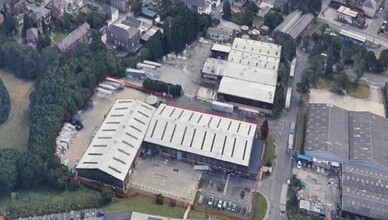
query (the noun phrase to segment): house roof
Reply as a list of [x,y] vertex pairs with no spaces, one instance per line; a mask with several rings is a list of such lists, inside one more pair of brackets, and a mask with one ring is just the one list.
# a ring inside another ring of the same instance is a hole
[[363,4],[364,7],[373,8],[371,9],[376,9],[377,5],[377,2],[374,0],[366,0]]
[[90,29],[90,25],[86,22],[85,22],[74,30],[62,40],[56,43],[56,45],[61,51],[65,51],[68,47],[76,41],[83,35],[87,33]]
[[131,39],[134,36],[139,33],[139,31],[136,27],[132,27],[121,23],[119,24],[113,24],[108,27],[107,30],[108,33],[113,33],[114,37],[118,39],[125,40]]
[[64,0],[52,0],[52,7],[55,8],[65,8],[66,6],[66,1]]
[[279,30],[278,31],[289,34],[293,39],[296,39],[306,28],[314,19],[315,17],[314,15],[310,13],[302,15],[304,13],[300,10],[295,10],[289,14],[279,26],[275,28],[275,31]]
[[128,16],[120,23],[122,23],[129,26],[138,28],[142,23],[143,22],[133,17]]
[[35,28],[30,28],[26,30],[26,37],[27,41],[31,40],[35,40],[38,39],[38,30]]
[[388,169],[386,168],[381,169],[371,166],[369,166],[370,162],[360,162],[351,161],[347,162],[344,162],[342,166],[342,210],[375,219],[385,219],[388,214],[387,206],[388,200]]
[[236,120],[214,115],[203,113],[162,104],[158,108],[153,116],[145,138],[144,140],[147,142],[190,153],[224,161],[247,167],[249,164],[252,146],[255,134],[256,124]]
[[82,158],[77,166],[77,169],[98,169],[114,177],[119,180],[124,181],[125,178],[132,165],[132,163],[136,156],[140,148],[147,130],[149,123],[154,112],[155,108],[141,101],[132,99],[118,99],[112,107],[101,126],[94,137]]

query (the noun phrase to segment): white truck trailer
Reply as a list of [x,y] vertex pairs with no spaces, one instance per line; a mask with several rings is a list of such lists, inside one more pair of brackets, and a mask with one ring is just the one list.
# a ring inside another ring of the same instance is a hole
[[295,74],[296,60],[296,58],[294,58],[291,63],[290,72],[290,77],[293,78]]
[[289,110],[291,103],[292,87],[288,87],[286,96],[285,107],[288,111]]
[[222,112],[229,113],[233,113],[234,107],[233,105],[229,104],[216,101],[213,101],[212,104],[212,108],[215,110]]
[[288,186],[285,182],[282,186],[281,194],[280,199],[280,214],[283,218],[285,215],[286,211],[287,195],[288,190]]

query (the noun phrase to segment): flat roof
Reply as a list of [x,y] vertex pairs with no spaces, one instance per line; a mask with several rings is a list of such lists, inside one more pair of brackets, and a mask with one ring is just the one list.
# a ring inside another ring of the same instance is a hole
[[295,39],[301,35],[301,34],[315,18],[315,17],[313,14],[309,13],[307,14],[305,14],[299,18],[287,33],[294,39]]
[[254,82],[260,84],[274,86],[276,86],[277,82],[277,78],[278,76],[277,71],[269,70],[267,69],[257,68],[246,65],[236,63],[228,62],[225,67],[224,70],[224,77],[228,77],[233,79],[242,80],[249,82]]
[[203,67],[201,71],[204,74],[214,75],[219,76],[223,76],[224,74],[224,69],[227,63],[227,61],[214,58],[207,58],[204,63]]
[[232,45],[232,50],[248,53],[266,56],[271,57],[280,58],[281,50],[281,46],[276,44],[259,41],[247,39],[237,38],[235,38]]
[[277,30],[281,32],[288,33],[295,24],[299,19],[302,15],[304,13],[300,10],[297,10],[293,11],[289,14],[287,16],[280,25],[277,26],[274,31],[278,31]]
[[244,80],[232,78],[224,76],[221,80],[218,91],[218,93],[230,95],[234,96],[248,99],[268,103],[273,103],[276,89],[276,86],[268,85],[255,82],[251,82]]
[[241,121],[204,113],[194,111],[161,104],[155,112],[144,140],[149,143],[151,143],[185,152],[203,156],[244,166],[248,166],[249,164],[252,146],[255,134],[256,124]]
[[375,219],[385,219],[388,214],[387,206],[388,202],[388,169],[377,169],[369,166],[362,162],[344,162],[342,168],[342,210],[358,214]]
[[340,35],[348,36],[348,37],[358,40],[362,42],[365,42],[366,40],[366,38],[362,36],[356,34],[352,32],[342,29],[340,32]]
[[227,53],[229,53],[231,50],[231,46],[220,44],[215,43],[212,47],[211,50],[216,51]]
[[344,6],[340,6],[337,11],[338,12],[345,15],[355,18],[357,16],[358,12],[356,11],[354,11],[349,8]]
[[277,71],[279,66],[280,58],[268,56],[260,54],[250,53],[234,50],[232,50],[229,54],[228,58],[228,62],[241,64],[244,65],[258,68],[263,69],[269,69],[267,70]]
[[139,149],[142,143],[153,114],[157,110],[153,107],[141,101],[133,99],[117,99],[87,149],[77,166],[77,169],[98,169],[118,179],[123,181],[129,171]]

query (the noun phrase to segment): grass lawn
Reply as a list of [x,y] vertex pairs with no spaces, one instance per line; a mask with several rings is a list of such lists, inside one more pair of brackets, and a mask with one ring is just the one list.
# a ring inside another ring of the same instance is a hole
[[259,193],[256,194],[256,199],[254,208],[252,218],[250,219],[258,220],[262,220],[265,216],[267,209],[267,202],[263,195]]
[[260,17],[256,16],[254,16],[253,19],[253,25],[252,26],[256,27],[260,27],[262,25],[263,21]]
[[111,204],[103,208],[106,212],[125,211],[129,210],[153,215],[158,215],[173,218],[182,218],[186,209],[187,208],[177,205],[175,207],[171,207],[168,201],[165,201],[163,205],[159,205],[155,203],[155,199],[143,197],[138,196],[138,197],[123,199],[113,198]]
[[305,130],[307,113],[308,109],[308,105],[309,101],[308,96],[301,96],[301,101],[299,107],[298,115],[297,120],[298,120],[296,124],[297,124],[296,133],[296,141],[295,143],[296,151],[303,153],[304,151],[304,142]]
[[275,156],[275,147],[276,149],[275,143],[275,139],[273,135],[271,134],[270,133],[268,139],[264,154],[262,162],[263,165],[266,166],[266,164],[269,160],[273,164]]
[[321,29],[324,25],[324,23],[320,22],[316,22],[308,32],[308,36],[310,36],[314,33],[320,30],[321,30]]
[[34,81],[28,81],[17,78],[13,74],[9,72],[4,70],[0,70],[0,77],[3,81],[9,93],[11,101],[11,107],[8,120],[4,124],[0,126],[0,148],[11,147],[22,151],[26,151],[30,122],[29,113],[29,106],[30,102],[29,97],[34,85]]
[[241,23],[242,18],[243,14],[241,13],[236,13],[232,14],[229,20],[234,23],[238,25],[242,24]]
[[208,219],[209,217],[209,216],[213,218],[211,219],[224,220],[229,220],[229,218],[222,217],[218,215],[211,214],[207,214],[207,213],[195,210],[191,210],[188,216],[188,219]]
[[14,215],[13,217],[26,216],[41,215],[53,213],[58,213],[78,209],[90,207],[91,208],[96,207],[100,204],[102,196],[99,192],[83,188],[81,188],[75,191],[60,191],[44,188],[35,188],[30,190],[18,192],[11,196],[12,195],[0,197],[0,212],[2,212],[11,206],[13,210],[18,210],[10,213]]
[[69,34],[66,32],[54,32],[54,34],[53,38],[54,44],[58,42],[67,36]]

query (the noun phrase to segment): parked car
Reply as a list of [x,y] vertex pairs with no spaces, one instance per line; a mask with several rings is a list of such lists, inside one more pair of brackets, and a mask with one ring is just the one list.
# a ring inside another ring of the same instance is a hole
[[210,197],[208,203],[209,206],[213,206],[212,205],[214,201],[214,198],[212,197]]
[[240,194],[240,198],[243,199],[244,199],[245,195],[245,191],[243,190],[241,190]]
[[220,199],[218,202],[217,208],[220,209],[222,208],[223,201]]
[[239,206],[237,206],[236,211],[238,213],[242,212],[241,211],[241,207]]
[[301,161],[298,161],[297,164],[297,168],[300,169],[301,169],[302,166]]
[[246,208],[244,206],[241,211],[241,214],[244,215],[246,214]]
[[232,210],[232,212],[236,212],[236,206],[237,208],[236,204],[232,204],[231,212]]
[[105,216],[105,212],[100,210],[98,212],[97,210],[96,217],[104,217]]
[[224,211],[227,207],[227,201],[223,201],[222,209],[224,209]]
[[233,203],[229,202],[228,201],[227,208],[226,207],[227,211],[231,211],[231,208],[232,204]]
[[81,219],[85,219],[85,210],[82,210],[81,213]]
[[216,208],[218,204],[218,199],[214,199],[213,206],[212,204],[213,208]]
[[204,196],[202,194],[199,196],[198,203],[201,204],[202,204]]

